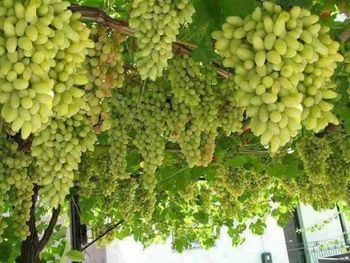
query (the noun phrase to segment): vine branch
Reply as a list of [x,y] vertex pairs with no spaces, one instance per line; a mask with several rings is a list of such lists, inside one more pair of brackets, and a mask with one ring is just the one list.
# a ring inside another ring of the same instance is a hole
[[52,215],[48,226],[46,230],[45,231],[43,236],[39,242],[39,246],[38,249],[40,252],[44,249],[51,237],[55,227],[57,223],[58,217],[60,213],[60,206],[56,207],[58,208],[53,208],[52,211]]
[[[96,22],[106,27],[112,28],[117,30],[120,32],[133,37],[135,36],[135,31],[128,26],[128,22],[125,20],[116,19],[112,18],[108,15],[102,10],[98,8],[89,7],[80,5],[73,4],[68,8],[73,12],[78,12],[87,20],[92,22]],[[182,54],[190,54],[198,46],[194,44],[180,40],[173,43],[173,48],[174,52]],[[230,73],[219,67],[216,65],[214,66],[217,67],[218,74],[224,78],[228,78],[230,75]]]
[[122,220],[108,228],[106,231],[101,234],[96,238],[81,249],[81,251],[84,251],[85,250],[92,245],[109,233],[112,231],[124,222],[124,220]]

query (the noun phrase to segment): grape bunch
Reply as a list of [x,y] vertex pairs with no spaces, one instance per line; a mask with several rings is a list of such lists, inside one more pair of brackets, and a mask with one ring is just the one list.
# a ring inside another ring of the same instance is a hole
[[87,117],[82,111],[68,118],[64,117],[55,117],[41,130],[36,134],[32,143],[32,157],[36,158],[35,180],[37,185],[41,186],[40,193],[41,193],[43,202],[52,207],[56,207],[65,200],[64,199],[73,183],[74,173],[78,168],[81,158],[83,152],[92,151],[96,138],[91,126]]
[[165,88],[160,81],[157,83],[151,83],[146,86],[145,89],[141,95],[139,103],[136,108],[136,111],[134,115],[138,119],[133,123],[137,126],[133,128],[137,131],[134,138],[133,143],[138,149],[143,159],[143,177],[144,188],[152,192],[156,184],[155,177],[155,171],[163,162],[165,145],[166,141],[165,136],[165,131],[167,127],[167,123],[166,120],[169,114],[169,105],[166,101],[167,97],[164,91]]
[[[18,149],[18,144],[5,136],[0,134],[0,213],[0,244],[3,240],[2,239],[4,231],[7,226],[6,222],[4,220],[4,215],[9,214],[11,217],[12,226],[14,230],[14,235],[23,240],[28,236],[29,232],[28,226],[24,222],[28,221],[30,215],[31,199],[33,192],[33,186],[30,175],[29,168],[32,162],[31,157]],[[8,210],[6,208],[5,202],[10,202],[12,209]]]
[[338,119],[331,113],[332,105],[329,101],[337,96],[330,78],[334,72],[337,62],[342,61],[343,57],[337,52],[339,44],[331,39],[328,32],[329,28],[318,23],[319,17],[311,14],[308,10],[295,6],[288,11],[284,11],[280,6],[264,0],[262,7],[258,7],[249,15],[244,18],[232,16],[226,18],[226,23],[222,25],[222,31],[213,32],[212,37],[216,40],[215,48],[224,59],[223,66],[236,69],[234,79],[238,87],[235,95],[238,105],[246,108],[246,113],[250,120],[250,128],[255,135],[260,137],[261,144],[269,145],[271,152],[275,152],[281,147],[286,145],[292,138],[296,137],[303,124],[307,129],[318,132],[326,127],[330,123],[338,124]]
[[[11,123],[11,129],[15,132],[21,131],[22,138],[27,139],[29,135],[38,131],[44,123],[48,123],[53,111],[53,104],[57,104],[57,98],[54,102],[55,91],[62,90],[65,86],[56,87],[57,78],[53,78],[52,75],[57,75],[59,79],[66,81],[75,70],[75,63],[61,65],[62,56],[66,55],[70,62],[80,61],[80,64],[84,59],[84,50],[89,33],[88,29],[78,20],[80,16],[67,9],[70,3],[59,0],[37,1],[24,1],[7,0],[0,3],[0,61],[1,65],[0,76],[0,103],[3,104],[1,115],[7,123]],[[62,72],[54,72],[56,67],[61,67]],[[63,112],[56,107],[55,111]],[[69,91],[67,97],[72,97]]]
[[109,133],[111,144],[110,152],[112,160],[112,167],[111,171],[115,174],[115,178],[128,178],[129,176],[125,171],[127,165],[125,158],[127,151],[128,143],[131,142],[137,147],[143,159],[142,167],[143,173],[143,182],[146,189],[152,192],[155,185],[155,172],[158,166],[162,164],[166,140],[165,138],[166,120],[168,115],[169,107],[164,89],[163,83],[159,82],[142,86],[132,83],[127,85],[125,90],[115,90],[113,95],[112,114],[113,118],[112,127]]
[[344,58],[344,62],[345,66],[344,71],[348,74],[348,78],[349,88],[348,87],[347,92],[350,96],[350,45],[346,45],[347,50],[345,51]]
[[127,89],[113,90],[112,94],[111,103],[111,113],[112,119],[111,128],[108,132],[108,138],[110,145],[109,153],[111,157],[110,171],[112,176],[110,180],[114,182],[118,179],[126,179],[131,176],[126,172],[127,164],[126,158],[128,151],[128,146],[131,141],[130,127],[134,120],[135,108],[139,101],[140,91],[132,86],[130,87],[126,84]]
[[113,174],[112,170],[111,161],[111,157],[109,153],[104,146],[96,146],[93,152],[86,152],[83,156],[79,167],[79,171],[77,175],[77,180],[79,183],[79,192],[87,196],[96,194],[99,195],[102,191],[104,197],[108,197],[113,196],[113,194],[117,193],[117,186],[116,179]]
[[220,109],[217,118],[219,118],[221,123],[221,127],[227,136],[234,132],[238,132],[242,130],[242,123],[244,119],[244,115],[245,109],[244,107],[239,107],[235,99],[235,94],[236,86],[234,82],[234,77],[229,77],[221,83],[219,91],[218,98],[221,102]]
[[298,180],[297,186],[301,200],[312,204],[317,197],[318,208],[327,208],[332,206],[336,203],[346,201],[348,198],[348,189],[350,172],[348,168],[350,164],[348,146],[350,145],[348,136],[343,134],[342,132],[333,131],[325,134],[323,137],[309,136],[302,137],[297,144],[297,150],[304,166],[305,175]]
[[327,171],[327,160],[333,153],[331,146],[327,138],[321,138],[314,136],[305,136],[299,140],[296,146],[297,151],[302,161],[303,161],[305,173],[308,175],[313,182],[318,183],[323,180],[328,176]]
[[222,123],[219,115],[221,103],[217,84],[216,73],[210,66],[204,67],[192,59],[186,56],[183,58],[172,59],[169,71],[169,79],[171,82],[171,114],[168,120],[168,128],[170,131],[170,137],[172,141],[179,143],[182,153],[190,166],[206,166],[211,162],[215,147],[215,140],[218,134],[218,129]]
[[124,79],[124,73],[123,46],[121,45],[123,38],[120,33],[100,27],[93,27],[92,30],[91,37],[95,43],[95,47],[89,50],[85,65],[89,73],[89,83],[85,86],[86,94],[85,98],[90,106],[91,122],[95,127],[95,132],[105,131],[109,129],[111,125],[111,120],[109,103],[107,97],[111,97],[113,88],[118,88],[122,87]]
[[143,80],[148,78],[154,81],[158,77],[162,76],[163,71],[167,66],[168,60],[173,57],[172,48],[172,44],[176,39],[181,25],[183,24],[192,22],[192,16],[195,11],[193,6],[189,0],[180,0],[176,1],[166,0],[160,0],[156,1],[152,0],[134,0],[132,4],[132,9],[130,15],[129,24],[131,28],[135,30],[135,34],[137,41],[138,50],[136,53],[136,59],[138,70]]
[[58,51],[56,57],[56,65],[49,71],[49,77],[55,80],[54,90],[53,109],[56,116],[69,118],[79,112],[81,109],[88,110],[83,97],[85,93],[84,91],[84,87],[88,82],[88,72],[84,67],[84,62],[89,48],[93,48],[94,44],[89,38],[91,31],[78,20],[82,17],[80,13],[74,13],[70,16],[69,25],[76,33],[74,37],[66,41],[67,48]]

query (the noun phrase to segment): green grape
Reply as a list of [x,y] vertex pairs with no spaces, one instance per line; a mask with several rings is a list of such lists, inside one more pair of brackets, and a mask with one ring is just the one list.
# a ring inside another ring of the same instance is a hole
[[82,109],[89,110],[84,101],[84,87],[88,82],[88,73],[83,64],[84,61],[88,52],[88,48],[92,48],[94,46],[93,42],[89,39],[90,30],[79,22],[81,15],[78,13],[74,13],[70,18],[69,24],[71,28],[76,30],[76,32],[79,36],[79,39],[68,39],[69,47],[63,50],[59,50],[56,56],[56,64],[49,73],[50,77],[55,80],[54,90],[55,94],[53,101],[53,109],[55,113],[55,116],[64,117],[68,118],[78,113]]
[[168,115],[169,106],[165,99],[167,99],[162,83],[150,83],[145,89],[142,94],[134,115],[139,120],[134,123],[137,127],[133,127],[137,132],[134,138],[133,144],[138,148],[143,160],[142,168],[144,173],[142,177],[145,189],[152,192],[155,186],[155,170],[162,164],[164,157],[164,152],[166,140],[165,140],[164,135],[166,127],[166,119]]
[[[127,178],[130,176],[125,172],[126,166],[126,162],[125,157],[127,153],[128,142],[132,142],[137,147],[143,159],[142,165],[144,187],[151,192],[155,185],[155,172],[158,166],[161,165],[164,157],[163,153],[166,141],[164,135],[166,127],[166,119],[168,115],[169,106],[166,101],[167,97],[163,89],[162,82],[149,84],[143,87],[138,86],[132,83],[124,90],[116,90],[113,94],[112,114],[113,118],[112,125],[112,129],[109,131],[111,144],[110,153],[112,157],[111,170],[116,178]],[[133,140],[129,140],[130,129],[134,133]]]
[[309,176],[310,180],[317,183],[327,177],[327,165],[326,161],[333,153],[330,145],[328,142],[327,138],[321,138],[314,136],[309,136],[301,139],[297,144],[296,148],[299,155],[302,161],[303,161],[305,173]]
[[111,195],[114,192],[115,184],[111,183],[110,178],[110,165],[111,159],[108,151],[105,151],[105,147],[95,147],[95,150],[92,152],[87,152],[83,154],[79,168],[79,172],[75,175],[77,175],[77,180],[79,183],[79,189],[80,193],[88,196],[94,194],[103,192],[105,196]]
[[73,185],[74,173],[78,168],[81,158],[83,152],[92,151],[96,139],[87,117],[82,111],[68,118],[64,117],[58,117],[54,118],[39,132],[35,136],[32,145],[32,155],[36,160],[36,176],[35,180],[38,185],[41,186],[40,193],[42,197],[42,201],[51,207],[56,207],[63,202],[65,197],[69,192],[70,187]]
[[297,149],[300,157],[304,165],[305,175],[298,178],[291,191],[297,192],[298,200],[303,202],[312,204],[316,209],[324,209],[332,207],[339,202],[346,202],[348,193],[347,186],[349,183],[349,162],[347,159],[347,154],[345,148],[347,144],[346,136],[344,139],[344,134],[334,131],[323,135],[325,136],[321,138],[314,136],[303,137],[297,144]]
[[127,165],[126,158],[128,150],[127,148],[130,141],[129,133],[128,128],[132,124],[134,116],[134,107],[138,102],[138,94],[136,89],[130,88],[132,89],[128,89],[114,90],[112,93],[111,108],[111,112],[112,120],[111,128],[108,133],[110,146],[109,152],[111,157],[111,163],[110,168],[112,177],[109,179],[113,182],[117,180],[118,178],[122,179],[126,179],[130,177],[126,170]]
[[328,32],[329,28],[318,23],[318,16],[312,15],[308,10],[295,6],[288,12],[272,2],[264,1],[262,7],[258,7],[249,15],[244,18],[233,16],[227,17],[221,31],[212,32],[212,37],[216,40],[215,48],[224,59],[222,65],[235,69],[234,81],[237,85],[237,90],[235,95],[237,106],[246,108],[246,114],[250,119],[250,128],[255,135],[260,137],[261,144],[268,145],[273,154],[297,136],[303,124],[307,129],[318,132],[326,127],[329,123],[338,124],[338,119],[330,112],[333,106],[329,101],[337,96],[330,78],[333,74],[337,62],[343,61],[343,57],[338,53],[339,44],[331,39]]
[[[347,50],[345,51],[344,58],[344,69],[345,73],[349,74],[348,75],[348,77],[350,74],[350,45],[345,45],[345,46]],[[347,92],[350,96],[350,85],[349,86],[348,90],[347,88]],[[348,78],[348,83],[350,84],[350,79],[350,77],[349,77]]]
[[95,43],[95,47],[89,50],[87,58],[85,62],[85,66],[88,70],[89,74],[89,83],[85,86],[86,94],[85,99],[90,106],[91,122],[95,127],[94,128],[96,133],[108,130],[111,126],[109,102],[107,98],[111,96],[111,90],[114,88],[118,88],[122,87],[124,79],[124,73],[123,48],[121,44],[123,40],[122,36],[117,31],[107,30],[101,27],[93,27],[91,37]]
[[154,81],[158,77],[162,76],[163,71],[167,66],[168,60],[173,57],[172,48],[172,44],[176,39],[181,25],[183,24],[192,22],[192,16],[195,11],[193,6],[189,0],[180,0],[175,2],[168,0],[153,1],[145,0],[134,0],[132,3],[132,7],[129,22],[130,27],[135,30],[135,34],[137,41],[138,50],[136,53],[136,59],[138,70],[143,80],[148,78]]
[[[222,103],[217,85],[216,74],[210,66],[203,67],[186,56],[185,57],[172,60],[170,66],[169,78],[171,82],[171,89],[172,93],[171,104],[171,113],[168,121],[168,125],[170,132],[170,139],[175,142],[179,143],[182,153],[190,166],[207,166],[212,160],[215,147],[215,140],[218,134],[217,129],[222,126],[222,122],[226,120],[225,117],[218,117],[220,112],[220,107]],[[235,130],[236,126],[231,129]]]
[[[31,198],[33,191],[33,184],[30,177],[29,167],[32,162],[30,156],[19,150],[17,143],[8,138],[5,137],[4,130],[0,130],[2,132],[0,135],[0,201],[0,244],[3,240],[3,235],[7,225],[4,219],[4,215],[10,216],[12,222],[15,236],[23,240],[29,235],[29,228],[24,222],[28,221],[30,216]],[[10,210],[6,210],[5,202],[10,202],[12,209]]]
[[232,77],[230,77],[223,82],[220,88],[220,102],[221,100],[220,111],[217,117],[220,118],[221,123],[221,127],[227,136],[234,132],[238,132],[242,130],[242,121],[243,123],[245,108],[237,106],[237,104],[234,96],[235,92],[236,86]]
[[341,141],[340,148],[342,152],[342,156],[343,156],[342,158],[345,162],[350,163],[350,140],[349,135],[348,137],[341,139]]
[[[36,1],[27,1],[23,3],[14,0],[10,0],[5,3],[1,2],[0,7],[3,13],[0,19],[0,24],[3,25],[0,30],[0,53],[0,62],[2,66],[0,73],[0,103],[3,104],[1,115],[7,123],[11,124],[12,131],[17,132],[21,131],[22,138],[26,139],[40,129],[43,124],[47,124],[55,111],[62,116],[68,113],[76,112],[80,105],[79,99],[76,103],[75,96],[81,96],[79,91],[73,91],[72,85],[77,85],[70,80],[75,74],[76,68],[80,66],[84,59],[87,47],[91,46],[89,39],[89,29],[79,21],[80,16],[78,12],[74,14],[68,9],[69,3],[60,0]],[[68,108],[60,93],[56,99],[57,90],[65,92],[64,99],[70,102]],[[69,62],[63,59],[71,60]],[[76,76],[74,80],[80,77]]]

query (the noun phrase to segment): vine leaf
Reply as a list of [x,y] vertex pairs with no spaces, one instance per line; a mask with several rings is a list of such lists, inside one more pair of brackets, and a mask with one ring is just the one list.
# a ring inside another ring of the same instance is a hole
[[233,158],[224,162],[224,165],[227,167],[241,167],[245,165],[248,161],[247,157],[243,155],[238,155]]
[[84,254],[80,251],[75,250],[71,250],[66,254],[66,258],[67,256],[71,261],[76,262],[83,262],[84,260]]

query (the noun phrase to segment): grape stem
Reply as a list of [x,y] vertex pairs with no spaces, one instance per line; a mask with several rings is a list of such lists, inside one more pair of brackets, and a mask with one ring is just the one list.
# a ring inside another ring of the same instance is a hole
[[122,220],[108,228],[106,231],[101,234],[96,238],[81,249],[81,251],[84,251],[85,250],[96,242],[102,238],[110,232],[114,230],[116,228],[125,221],[123,220]]
[[[110,27],[111,28],[116,29],[120,32],[133,37],[135,36],[135,31],[128,26],[128,21],[125,20],[115,19],[107,15],[104,11],[100,9],[81,5],[71,4],[69,8],[72,12],[78,12],[87,20],[92,22],[96,22],[106,27]],[[181,54],[190,54],[193,50],[197,48],[197,45],[187,42],[179,40],[173,43],[173,52]],[[231,74],[223,69],[219,67],[218,63],[213,65],[217,68],[218,74],[224,78],[228,78]]]

